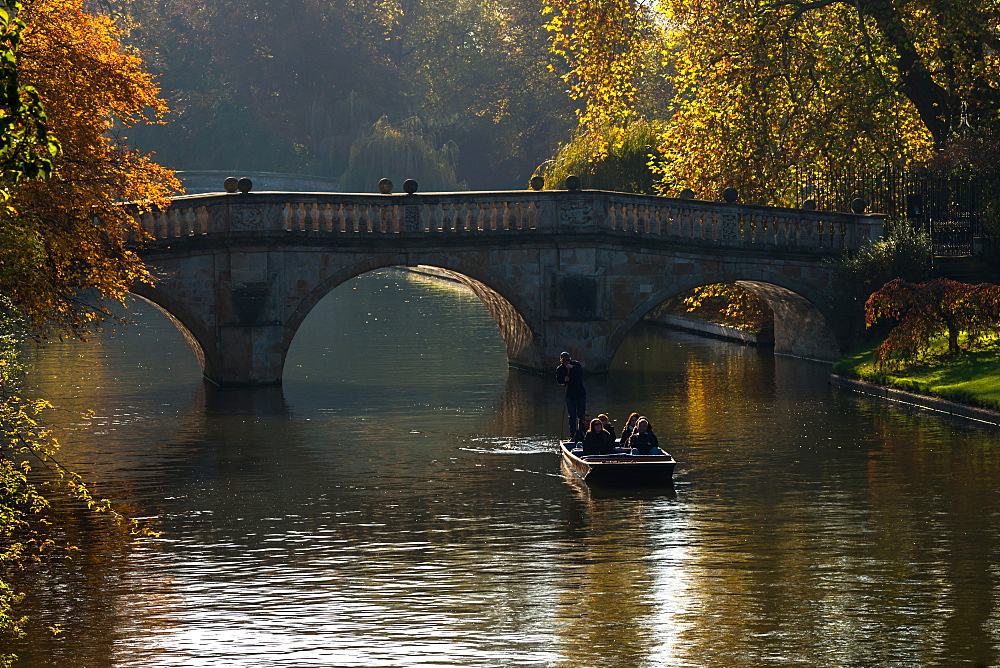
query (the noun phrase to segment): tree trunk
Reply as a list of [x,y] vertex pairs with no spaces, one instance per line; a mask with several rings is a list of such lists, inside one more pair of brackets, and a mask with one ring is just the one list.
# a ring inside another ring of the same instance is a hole
[[882,35],[897,54],[896,65],[899,76],[900,92],[913,103],[922,121],[932,135],[936,149],[943,149],[949,138],[961,102],[933,80],[892,0],[861,0],[855,5],[862,14],[873,19]]

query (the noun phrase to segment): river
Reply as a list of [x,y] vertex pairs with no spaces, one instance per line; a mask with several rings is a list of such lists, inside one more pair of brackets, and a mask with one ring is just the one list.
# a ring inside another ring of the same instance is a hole
[[477,298],[457,285],[389,269],[360,277],[334,290],[307,319],[291,346],[282,389],[220,391],[202,383],[194,356],[166,318],[142,302],[129,309],[138,324],[82,342],[55,343],[33,355],[33,390],[58,406],[49,414],[63,443],[61,459],[162,534],[129,546],[99,521],[63,510],[68,535],[82,547],[76,558],[32,568],[21,581],[31,636],[14,647],[30,667],[484,666],[618,667],[671,666],[917,666],[997,665],[1000,642],[1000,461],[997,435],[904,406],[873,402],[827,384],[829,366],[641,325],[625,342],[609,375],[587,377],[589,408],[620,422],[634,409],[649,415],[661,441],[679,462],[673,490],[599,493],[564,477],[554,447],[562,422],[561,390],[552,379],[508,370],[498,330]]

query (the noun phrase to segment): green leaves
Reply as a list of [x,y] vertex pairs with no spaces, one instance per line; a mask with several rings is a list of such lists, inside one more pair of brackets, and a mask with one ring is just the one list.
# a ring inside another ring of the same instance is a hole
[[[17,52],[20,46],[25,25],[17,13],[12,19],[11,12],[0,8],[0,188],[6,192],[6,185],[25,179],[50,176],[52,169],[52,159],[58,154],[59,144],[55,137],[51,136],[46,123],[47,118],[38,93],[34,88],[21,83],[18,69]],[[21,2],[5,2],[6,7],[17,12],[22,8]]]

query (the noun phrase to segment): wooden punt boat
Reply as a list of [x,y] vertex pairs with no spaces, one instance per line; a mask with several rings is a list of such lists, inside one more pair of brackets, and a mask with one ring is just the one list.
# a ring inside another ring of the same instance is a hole
[[670,454],[648,455],[632,455],[628,450],[617,448],[614,453],[605,455],[583,455],[579,452],[573,453],[574,442],[562,442],[560,446],[562,459],[576,475],[588,483],[612,485],[633,484],[672,484],[672,477],[676,462]]

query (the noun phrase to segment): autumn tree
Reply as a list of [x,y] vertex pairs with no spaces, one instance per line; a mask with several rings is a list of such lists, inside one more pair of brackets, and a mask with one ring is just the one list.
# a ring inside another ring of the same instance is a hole
[[566,176],[573,175],[580,177],[580,187],[632,193],[655,194],[658,180],[655,170],[657,148],[664,125],[641,118],[629,119],[607,119],[596,125],[578,127],[569,140],[561,145],[554,157],[541,165],[537,171],[544,179],[546,189],[563,189]]
[[[84,11],[81,0],[36,0],[27,6],[7,1],[0,9],[0,79],[4,85],[0,99],[0,190],[6,202],[0,209],[0,562],[6,570],[61,546],[49,535],[49,519],[42,519],[54,489],[95,511],[102,511],[134,530],[138,527],[116,513],[107,501],[94,498],[79,476],[60,467],[53,457],[58,445],[37,418],[49,404],[21,396],[18,348],[26,334],[41,338],[52,331],[82,333],[105,313],[100,300],[121,299],[132,281],[146,277],[145,268],[126,243],[141,234],[132,216],[120,205],[123,199],[135,201],[142,207],[163,204],[175,182],[170,174],[108,133],[116,119],[127,125],[143,119],[148,106],[156,116],[164,109],[139,58],[122,48],[108,19]],[[0,579],[0,636],[20,636],[20,621],[11,611],[17,596],[7,583]],[[11,665],[14,655],[2,653],[0,666]],[[45,489],[31,469],[44,470]]]
[[110,132],[117,122],[126,126],[160,116],[166,110],[150,74],[146,72],[140,57],[121,46],[118,31],[107,17],[85,11],[83,0],[35,0],[18,15],[25,23],[17,66],[21,82],[34,88],[47,111],[47,128],[61,142],[61,153],[53,159],[49,179],[18,182],[11,188],[10,209],[0,221],[3,237],[0,290],[29,322],[31,332],[38,336],[64,331],[82,332],[107,313],[106,302],[121,301],[132,282],[146,278],[146,269],[128,243],[142,234],[134,217],[120,205],[122,201],[136,202],[140,207],[164,206],[178,185],[171,173],[125,143],[125,139]]
[[870,326],[881,320],[891,320],[897,322],[888,336],[876,350],[876,361],[883,366],[895,366],[915,359],[928,352],[937,338],[947,336],[949,354],[958,356],[962,351],[961,340],[964,335],[968,347],[1000,326],[1000,286],[989,284],[970,285],[942,278],[916,284],[900,279],[892,280],[870,296],[865,305],[866,323]]
[[[677,95],[660,101],[672,119],[661,141],[663,192],[673,193],[687,186],[712,197],[724,186],[737,185],[743,199],[796,205],[801,195],[785,185],[805,171],[834,171],[858,164],[899,165],[929,157],[969,128],[998,130],[1000,93],[997,50],[1000,7],[992,0],[961,0],[957,2],[882,0],[734,0],[662,0],[651,8],[626,0],[594,0],[583,3],[553,0],[555,49],[570,52],[574,90],[588,108],[627,107],[635,87],[633,69],[650,32],[660,32],[654,42],[669,45],[663,56],[675,65],[669,75]],[[657,18],[637,23],[637,17],[654,12]]]

